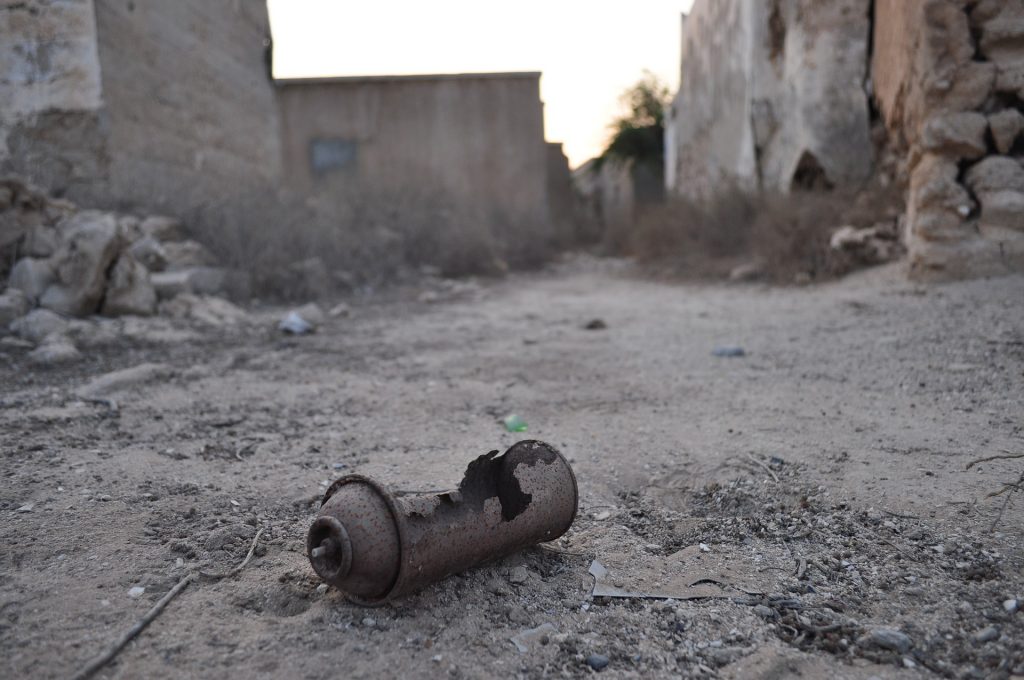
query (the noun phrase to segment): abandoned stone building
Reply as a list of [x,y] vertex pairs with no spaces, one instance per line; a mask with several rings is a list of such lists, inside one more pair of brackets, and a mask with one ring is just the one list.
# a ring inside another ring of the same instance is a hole
[[0,100],[0,170],[20,174],[50,191],[90,207],[158,212],[192,220],[195,206],[216,202],[229,206],[278,181],[282,173],[275,93],[265,56],[269,35],[265,6],[258,2],[209,3],[196,0],[168,3],[115,0],[28,1],[0,7]]
[[840,190],[855,192],[897,184],[907,195],[901,233],[909,252],[910,274],[924,278],[952,278],[1024,270],[1024,173],[1019,133],[1024,125],[1024,4],[1019,0],[840,0],[824,3],[801,0],[698,0],[682,24],[681,83],[667,124],[666,183],[671,194],[693,199],[707,199],[728,184],[747,191]]
[[351,78],[274,82],[271,75],[269,22],[264,2],[228,2],[128,0],[34,0],[0,6],[0,173],[17,173],[53,193],[89,207],[164,214],[186,220],[196,232],[215,230],[231,219],[252,219],[252,197],[286,193],[298,202],[313,200],[329,214],[333,203],[351,196],[429,196],[476,224],[530,225],[534,231],[549,228],[547,158],[538,73]]
[[350,77],[277,80],[282,136],[283,163],[285,180],[299,192],[328,197],[349,195],[352,190],[375,193],[385,200],[427,195],[454,206],[480,224],[519,226],[548,223],[547,148],[544,139],[543,110],[539,89],[540,72]]

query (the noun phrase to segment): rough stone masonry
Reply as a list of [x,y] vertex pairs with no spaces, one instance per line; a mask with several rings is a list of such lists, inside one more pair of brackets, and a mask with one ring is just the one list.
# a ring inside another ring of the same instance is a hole
[[875,98],[893,143],[904,154],[909,175],[906,234],[912,273],[922,277],[961,277],[1024,270],[1024,146],[1018,142],[1024,121],[1024,3],[1020,0],[982,0],[974,3],[960,0],[877,0],[875,6],[874,51],[871,68]]
[[681,86],[672,108],[667,132],[666,175],[669,191],[688,198],[708,198],[728,184],[750,191],[777,191],[838,189],[853,192],[882,189],[894,182],[905,190],[906,206],[901,224],[912,277],[930,279],[961,278],[1024,270],[1024,144],[1020,143],[1024,114],[1024,0],[845,0],[823,3],[806,0],[698,0],[683,25]]

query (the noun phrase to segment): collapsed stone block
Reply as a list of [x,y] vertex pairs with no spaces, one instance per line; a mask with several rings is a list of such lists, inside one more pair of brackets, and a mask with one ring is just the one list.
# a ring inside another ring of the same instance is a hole
[[932,117],[925,123],[921,136],[922,148],[927,151],[959,158],[973,159],[983,157],[987,151],[985,137],[989,122],[983,114],[975,112],[956,112],[942,114]]
[[1020,0],[1002,0],[997,9],[995,4],[987,3],[980,6],[972,13],[972,18],[980,33],[979,48],[982,55],[987,59],[1001,65],[1020,63],[1024,62],[1024,3]]
[[1024,168],[1016,159],[1005,156],[989,156],[970,168],[965,175],[965,180],[978,199],[981,207],[981,223],[986,225],[1017,229],[1024,229]]
[[214,267],[192,267],[187,269],[162,272],[151,274],[150,279],[160,300],[167,300],[183,293],[209,295],[216,295],[224,292],[229,277],[225,270]]
[[162,247],[166,260],[166,269],[172,271],[213,265],[216,261],[213,255],[201,244],[192,240],[179,241],[162,243]]
[[36,309],[10,323],[9,330],[15,335],[34,344],[40,343],[44,338],[53,333],[63,333],[67,330],[68,322],[61,316],[49,310],[43,309]]
[[96,312],[103,298],[107,270],[117,256],[122,244],[118,222],[114,214],[92,211],[83,211],[65,221],[61,227],[64,238],[60,249],[53,258],[57,281],[49,287],[40,299],[41,305],[55,311],[75,316],[85,316]]
[[175,242],[184,240],[186,236],[184,228],[180,221],[170,217],[160,216],[149,216],[140,222],[139,229],[142,236],[149,236],[160,242]]
[[14,288],[9,288],[2,294],[0,294],[0,333],[4,332],[12,321],[26,314],[29,308],[29,300],[21,290]]
[[908,197],[908,218],[911,236],[932,240],[959,240],[972,233],[964,226],[964,221],[972,212],[974,204],[966,189],[957,181],[958,169],[956,162],[948,158],[928,153],[913,169]]
[[44,338],[37,348],[29,353],[28,358],[31,363],[37,366],[49,366],[70,363],[81,359],[81,354],[67,335],[62,332],[56,332],[48,335]]
[[17,262],[11,272],[9,279],[9,286],[22,292],[26,297],[31,305],[36,305],[47,289],[56,279],[56,274],[52,265],[47,260],[36,258],[26,257]]
[[168,261],[166,252],[162,244],[155,237],[146,235],[141,237],[132,244],[129,249],[132,256],[136,261],[141,263],[151,272],[161,272],[167,267]]
[[1007,154],[1013,146],[1024,125],[1024,114],[1014,108],[1009,108],[990,115],[988,121],[996,148],[1000,154]]
[[145,266],[135,260],[127,251],[119,257],[111,271],[101,311],[104,316],[119,316],[126,315],[149,316],[156,312],[157,294],[149,279],[149,273]]
[[40,224],[32,227],[26,231],[19,251],[22,256],[41,258],[47,258],[53,255],[59,247],[60,236],[57,228],[44,224]]

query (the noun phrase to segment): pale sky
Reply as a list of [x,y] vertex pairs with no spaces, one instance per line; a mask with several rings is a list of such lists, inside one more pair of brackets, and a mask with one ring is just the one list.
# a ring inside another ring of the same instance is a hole
[[545,104],[546,139],[563,142],[573,167],[600,153],[608,136],[608,124],[620,110],[619,95],[641,77],[645,68],[655,73],[675,91],[679,75],[680,13],[688,11],[694,0],[520,0],[505,3],[467,0],[268,0],[274,42],[275,76],[280,78],[343,75],[390,75],[503,71],[542,71],[541,96]]

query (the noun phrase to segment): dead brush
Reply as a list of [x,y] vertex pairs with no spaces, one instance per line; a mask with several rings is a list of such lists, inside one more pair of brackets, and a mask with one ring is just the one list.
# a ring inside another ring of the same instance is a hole
[[219,229],[193,235],[213,251],[225,266],[248,273],[252,294],[269,299],[292,300],[326,297],[339,290],[368,285],[375,286],[402,277],[423,265],[435,266],[445,276],[500,274],[509,267],[528,268],[549,260],[558,245],[546,239],[544,225],[459,204],[442,190],[426,187],[402,189],[397,187],[387,191],[350,190],[325,198],[303,200],[284,191],[246,190],[243,201],[234,197],[220,205],[205,205],[195,211],[195,222],[221,224]]
[[[819,281],[835,277],[849,270],[851,264],[829,248],[831,233],[853,216],[852,206],[862,204],[851,195],[838,192],[795,192],[788,195],[772,193],[751,194],[728,188],[708,201],[698,202],[676,198],[643,211],[633,227],[627,250],[642,262],[674,275],[689,278],[723,278],[739,265],[755,262],[759,279],[776,283],[789,283],[802,280]],[[875,216],[858,216],[858,222],[869,222]]]

